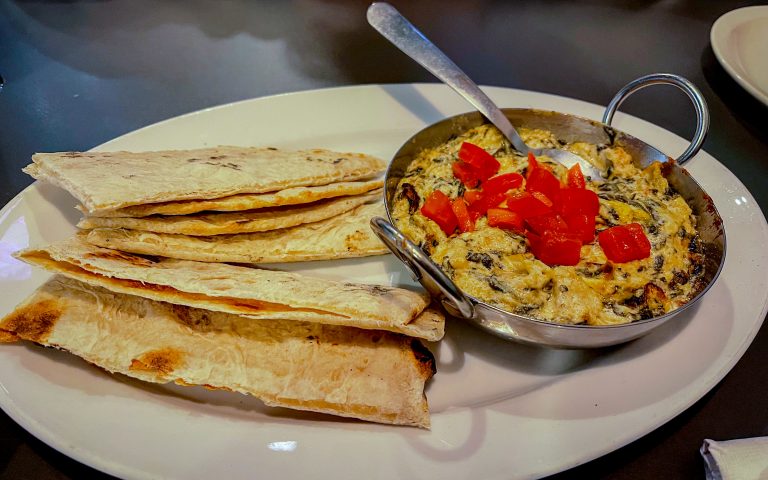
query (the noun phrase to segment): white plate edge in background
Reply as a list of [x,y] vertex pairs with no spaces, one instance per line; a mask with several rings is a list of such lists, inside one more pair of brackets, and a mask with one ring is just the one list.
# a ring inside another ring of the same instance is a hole
[[[736,28],[745,22],[755,20],[755,16],[760,16],[765,24],[765,28],[768,29],[768,5],[763,6],[751,6],[730,11],[720,17],[714,22],[710,32],[710,41],[716,58],[730,76],[746,90],[768,107],[768,85],[764,85],[763,88],[758,87],[755,82],[742,67],[739,52],[734,50],[736,47],[733,43],[731,37]],[[765,49],[766,45],[756,47]],[[768,38],[768,32],[765,37]]]

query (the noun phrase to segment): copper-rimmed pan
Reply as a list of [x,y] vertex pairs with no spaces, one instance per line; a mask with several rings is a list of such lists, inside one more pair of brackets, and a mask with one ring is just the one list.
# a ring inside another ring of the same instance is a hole
[[[682,166],[700,149],[708,128],[708,114],[706,104],[697,88],[680,76],[667,74],[654,74],[635,80],[619,91],[607,108],[601,122],[563,113],[530,109],[501,109],[516,128],[538,128],[551,131],[560,140],[567,142],[579,141],[623,147],[633,158],[636,166],[643,168],[656,161],[666,163],[669,167],[663,169],[668,182],[688,203],[696,216],[699,238],[705,251],[705,263],[701,290],[686,304],[661,316],[620,325],[598,326],[559,324],[505,311],[464,293],[455,284],[429,257],[392,225],[392,211],[397,187],[411,162],[423,150],[433,148],[472,128],[488,122],[480,113],[474,112],[456,115],[424,128],[408,140],[396,153],[387,171],[385,182],[385,202],[389,221],[379,217],[371,221],[374,231],[432,296],[440,300],[450,314],[470,322],[491,333],[507,339],[540,345],[564,348],[589,348],[609,346],[632,340],[646,334],[697,303],[718,277],[725,259],[726,241],[722,220],[710,197]],[[659,83],[672,84],[684,90],[694,103],[697,115],[697,127],[693,142],[680,158],[674,160],[650,145],[610,126],[614,113],[626,96],[646,86]]]

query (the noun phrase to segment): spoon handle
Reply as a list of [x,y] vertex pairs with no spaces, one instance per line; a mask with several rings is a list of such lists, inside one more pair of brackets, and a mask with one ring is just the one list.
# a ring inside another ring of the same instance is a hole
[[515,149],[522,154],[527,154],[529,150],[505,115],[475,83],[452,61],[392,6],[382,1],[371,4],[367,12],[367,18],[370,25],[402,51],[470,102],[476,109],[493,123],[510,141]]

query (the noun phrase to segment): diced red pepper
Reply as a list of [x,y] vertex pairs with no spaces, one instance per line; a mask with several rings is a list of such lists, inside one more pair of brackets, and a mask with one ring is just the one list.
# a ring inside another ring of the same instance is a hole
[[495,176],[489,179],[482,184],[482,189],[485,194],[494,194],[501,193],[503,194],[512,189],[520,187],[523,182],[523,176],[517,173],[508,173]]
[[571,234],[549,230],[540,235],[530,232],[526,234],[530,245],[531,251],[537,259],[550,266],[559,265],[568,265],[572,266],[578,264],[580,260],[580,252],[582,244],[576,237]]
[[545,196],[541,195],[535,196],[528,192],[512,192],[507,195],[507,208],[511,211],[518,213],[524,218],[547,214],[552,211],[552,202],[545,203],[541,197],[547,200]]
[[554,201],[557,199],[561,187],[559,179],[551,172],[541,167],[537,167],[530,172],[527,179],[525,190],[531,192],[539,192],[545,195],[550,199]]
[[631,223],[623,226],[628,230],[636,245],[639,254],[643,256],[639,258],[646,258],[650,256],[651,248],[651,244],[644,231],[643,227],[638,223]]
[[480,215],[485,215],[488,209],[496,207],[504,201],[506,197],[505,192],[497,193],[489,193],[483,192],[479,199],[470,205],[470,210],[480,213]]
[[453,163],[452,166],[453,175],[461,181],[467,188],[477,188],[480,183],[482,175],[476,168],[469,164],[460,160]]
[[528,165],[526,175],[526,179],[528,179],[533,171],[539,167],[539,165],[533,153],[532,152],[528,152],[527,161],[528,159]]
[[534,192],[530,192],[532,196],[538,200],[549,208],[553,207],[554,203],[551,199],[542,193],[541,192],[533,191]]
[[420,211],[422,214],[436,223],[446,235],[451,235],[457,227],[458,223],[457,219],[451,207],[451,202],[447,195],[437,189],[429,195],[426,200]]
[[582,172],[579,164],[577,163],[570,168],[567,173],[567,186],[571,188],[580,188],[582,189],[586,187],[585,179]]
[[466,190],[463,196],[468,203],[470,205],[474,203],[482,198],[482,192],[478,190]]
[[565,233],[569,232],[568,224],[558,214],[552,213],[526,218],[525,221],[528,226],[528,228],[538,235],[543,235],[543,233],[550,230]]
[[473,222],[476,222],[479,218],[485,214],[485,212],[481,212],[475,207],[472,206],[475,205],[483,198],[483,193],[479,190],[466,190],[463,197],[468,205],[468,211],[469,215]]
[[468,210],[466,201],[462,198],[456,198],[451,204],[451,208],[457,220],[459,229],[464,232],[474,231],[475,227],[474,221]]
[[500,168],[500,163],[490,154],[481,147],[465,141],[460,148],[458,155],[460,159],[474,167],[480,174],[480,179],[485,180],[497,174]]
[[616,226],[603,231],[598,235],[599,243],[607,258],[614,263],[623,263],[635,260],[646,258],[650,256],[651,247],[650,243],[643,230],[641,225],[637,223],[631,223],[631,224]]
[[634,251],[634,240],[622,230],[607,229],[598,235],[599,243],[607,259],[616,263],[623,263],[635,260],[637,255]]
[[651,245],[642,227],[639,223],[632,223],[623,226],[632,240],[634,247],[633,251],[637,259],[649,258],[651,251]]
[[524,230],[524,220],[522,216],[509,210],[500,208],[492,208],[487,211],[488,224],[489,226],[521,232]]
[[568,227],[568,229],[572,234],[576,235],[583,244],[591,243],[595,237],[595,216],[583,214],[573,214],[564,216],[564,220]]
[[586,188],[563,188],[559,193],[556,210],[562,215],[565,216],[582,213],[593,217],[598,215],[599,211],[599,199],[596,193]]

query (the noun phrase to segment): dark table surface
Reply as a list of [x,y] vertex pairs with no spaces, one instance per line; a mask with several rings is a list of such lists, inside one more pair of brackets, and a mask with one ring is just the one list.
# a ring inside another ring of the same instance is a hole
[[[85,150],[137,128],[190,111],[237,100],[287,92],[342,85],[435,81],[431,76],[379,37],[365,22],[366,1],[322,0],[269,1],[141,0],[0,0],[0,73],[5,83],[0,95],[0,205],[7,203],[32,181],[19,171],[36,151]],[[709,105],[713,121],[704,149],[735,173],[753,194],[764,212],[768,209],[765,177],[768,172],[768,110],[733,81],[717,62],[708,38],[711,26],[720,15],[751,2],[645,1],[444,1],[392,2],[480,84],[519,88],[573,97],[604,105],[621,85],[643,74],[662,71],[682,74],[700,87]],[[697,452],[704,438],[725,439],[768,435],[768,327],[764,327],[734,369],[711,391],[682,414],[640,440],[554,478],[703,478],[703,464]],[[99,478],[99,473],[49,448],[0,412],[0,478]],[[685,138],[693,133],[693,110],[685,96],[670,88],[651,89],[626,102],[622,110],[655,123]]]

